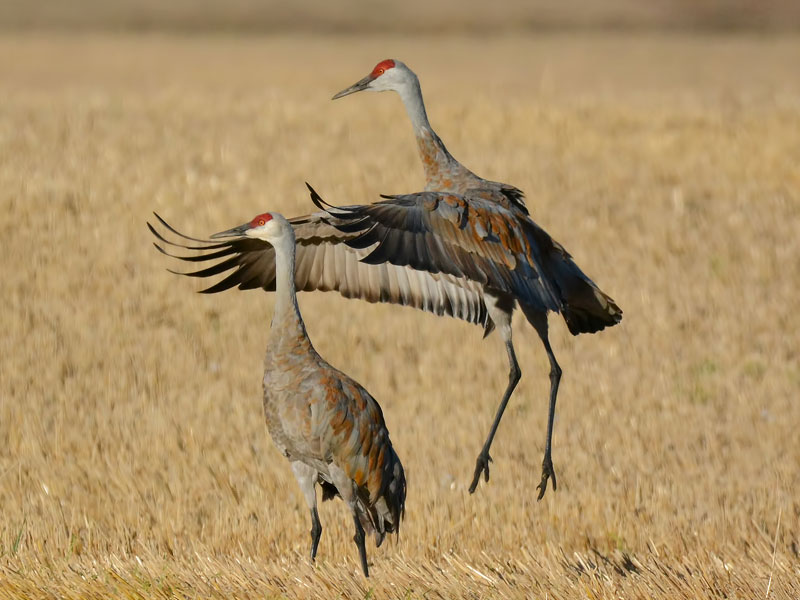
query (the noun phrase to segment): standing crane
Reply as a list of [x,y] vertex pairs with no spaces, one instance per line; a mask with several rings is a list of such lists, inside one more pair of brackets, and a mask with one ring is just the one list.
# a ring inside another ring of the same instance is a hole
[[[485,302],[506,346],[509,363],[509,380],[489,433],[477,460],[470,492],[474,492],[483,473],[487,482],[489,477],[489,449],[508,401],[521,376],[511,340],[511,314],[516,300],[541,339],[549,359],[551,384],[544,460],[538,498],[542,498],[550,476],[555,490],[557,486],[551,458],[551,443],[557,393],[562,372],[552,351],[548,338],[547,310],[562,312],[572,334],[593,333],[621,321],[622,310],[583,274],[565,250],[531,220],[521,190],[509,184],[483,179],[465,167],[451,155],[429,123],[418,78],[415,73],[399,60],[387,59],[378,63],[369,75],[333,96],[334,100],[359,91],[395,91],[401,98],[412,124],[425,174],[427,194],[385,197],[389,201],[374,207],[351,207],[350,215],[357,215],[363,235],[356,244],[362,246],[378,241],[380,218],[388,219],[396,237],[404,240],[394,246],[385,236],[368,260],[387,260],[400,264],[412,262],[419,268],[453,273],[478,270],[477,280],[485,285]],[[512,260],[512,267],[522,281],[498,290],[478,265],[483,263],[484,256],[495,258],[498,251]],[[444,236],[463,251],[463,263],[447,262],[454,257],[439,251]],[[538,288],[544,297],[531,302],[529,295],[520,292],[526,288]],[[457,225],[445,234],[441,227],[448,220]],[[427,240],[421,248],[410,242],[415,238]],[[496,301],[491,298],[498,291],[502,292]]]
[[483,197],[500,204],[507,208],[515,208],[528,215],[524,200],[524,193],[519,189],[509,184],[483,179],[464,166],[450,154],[443,142],[431,126],[428,119],[422,95],[419,81],[415,73],[399,60],[387,59],[378,63],[369,75],[333,96],[333,100],[361,91],[395,91],[401,98],[411,121],[424,171],[426,183],[425,190],[447,192]]
[[311,514],[311,561],[315,558],[322,529],[317,509],[316,484],[321,484],[323,501],[340,496],[352,512],[355,528],[354,540],[358,548],[362,570],[368,578],[364,531],[374,534],[376,546],[380,546],[387,533],[398,532],[405,505],[406,483],[403,467],[392,446],[381,409],[376,400],[358,383],[326,362],[315,350],[307,334],[297,301],[295,280],[296,240],[292,225],[281,214],[268,212],[257,216],[247,224],[213,235],[211,239],[224,239],[222,247],[229,245],[272,250],[272,273],[276,298],[265,362],[263,403],[267,426],[274,443],[290,462]]
[[[547,311],[561,312],[572,334],[597,331],[620,322],[623,311],[583,273],[563,247],[527,216],[482,196],[431,192],[392,197],[371,205],[329,208],[309,185],[313,201],[323,211],[289,220],[296,235],[297,253],[296,287],[301,290],[339,291],[345,297],[410,306],[439,315],[455,317],[483,327],[486,337],[496,326],[504,342],[510,366],[509,381],[488,436],[477,460],[470,492],[474,492],[482,475],[489,480],[489,451],[507,403],[521,376],[512,341],[511,317],[517,304],[540,336],[551,364],[551,384],[547,436],[538,498],[544,495],[549,477],[557,484],[552,464],[551,445],[556,399],[561,372],[548,340]],[[151,226],[151,231],[166,245],[200,252],[195,256],[169,255],[191,263],[213,262],[210,266],[185,274],[201,278],[228,274],[202,292],[215,293],[231,288],[275,290],[275,254],[271,247],[248,238],[238,238],[217,244],[184,236],[161,219],[162,226],[183,240],[171,241]]]

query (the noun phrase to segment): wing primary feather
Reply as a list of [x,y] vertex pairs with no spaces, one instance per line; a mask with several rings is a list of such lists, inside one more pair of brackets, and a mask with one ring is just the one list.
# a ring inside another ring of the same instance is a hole
[[162,242],[169,245],[190,250],[207,250],[221,248],[227,245],[227,242],[219,243],[212,243],[209,241],[204,241],[204,246],[191,246],[174,242],[167,239],[160,233],[147,221],[147,225],[153,235]]
[[199,293],[206,294],[212,294],[227,290],[241,283],[241,274],[237,271],[235,271],[214,285],[200,291]]
[[346,234],[353,233],[359,233],[369,229],[373,226],[369,219],[364,217],[357,220],[353,219],[349,220],[345,223],[337,223],[334,227],[339,231]]
[[219,251],[207,254],[203,254],[192,256],[183,256],[172,254],[161,247],[157,243],[152,244],[163,254],[171,258],[173,258],[187,262],[201,262],[218,259],[236,252],[235,250],[229,247]]
[[336,206],[325,201],[308,182],[305,182],[310,193],[312,202],[320,209],[335,217],[342,217],[343,215],[336,213],[329,213],[330,209],[337,211],[342,211],[346,213],[352,213],[354,208],[360,208],[358,207]]
[[154,216],[161,222],[163,226],[173,233],[185,239],[192,241],[206,244],[211,243],[210,241],[192,237],[187,235],[180,232],[175,229],[170,225],[159,215],[154,212]]
[[220,262],[207,268],[191,272],[181,273],[183,276],[202,278],[219,274],[238,266],[241,262],[241,255],[235,255],[225,260]]

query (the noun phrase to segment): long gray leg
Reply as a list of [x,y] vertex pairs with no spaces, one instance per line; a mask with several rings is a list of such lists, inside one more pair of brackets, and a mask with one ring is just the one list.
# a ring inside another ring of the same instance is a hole
[[315,559],[322,530],[317,509],[317,501],[315,487],[318,476],[317,470],[301,462],[297,461],[292,463],[292,468],[296,478],[300,486],[311,514],[312,525],[310,534],[311,536],[311,549],[310,556],[313,563]]
[[502,300],[486,295],[485,300],[491,317],[505,344],[509,362],[509,379],[506,389],[496,412],[494,420],[484,445],[477,459],[473,479],[469,489],[469,493],[474,493],[480,480],[481,474],[485,476],[485,481],[489,481],[489,464],[492,460],[489,451],[492,443],[509,400],[521,377],[521,371],[518,364],[512,342],[511,314],[511,308],[507,306],[501,306]]
[[542,465],[542,474],[540,484],[536,487],[539,491],[538,500],[542,499],[547,488],[548,479],[552,477],[553,489],[557,490],[557,481],[552,462],[551,449],[557,395],[562,371],[556,360],[549,341],[547,317],[546,313],[540,312],[534,312],[523,307],[526,317],[536,330],[546,350],[551,368],[549,376],[551,384],[549,402],[547,433],[544,457]]

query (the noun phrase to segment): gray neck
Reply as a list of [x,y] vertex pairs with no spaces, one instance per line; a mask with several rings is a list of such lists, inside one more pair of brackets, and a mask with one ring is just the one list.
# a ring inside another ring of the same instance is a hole
[[439,174],[440,169],[444,166],[453,169],[464,169],[450,154],[443,142],[432,128],[428,120],[421,92],[419,81],[412,72],[411,76],[403,86],[398,87],[398,92],[402,99],[405,107],[412,123],[427,181],[429,185]]
[[419,134],[420,130],[426,129],[431,131],[431,127],[426,112],[421,92],[419,81],[416,76],[412,74],[406,84],[398,87],[397,91],[401,98],[414,128],[415,133]]
[[295,282],[295,237],[290,227],[281,238],[273,243],[275,251],[276,283],[276,298],[272,323],[273,334],[276,333],[275,324],[279,324],[281,332],[289,332],[302,337],[306,337],[306,332],[298,307]]

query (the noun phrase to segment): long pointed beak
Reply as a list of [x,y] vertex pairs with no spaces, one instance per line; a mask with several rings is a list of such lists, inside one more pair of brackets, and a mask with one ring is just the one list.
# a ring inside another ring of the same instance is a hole
[[249,223],[246,223],[237,227],[221,232],[211,235],[209,239],[215,239],[237,237],[241,237],[245,235],[245,232],[251,228]]
[[339,92],[332,97],[332,100],[334,100],[356,92],[362,91],[368,88],[369,84],[374,80],[370,74],[356,83],[349,87]]

